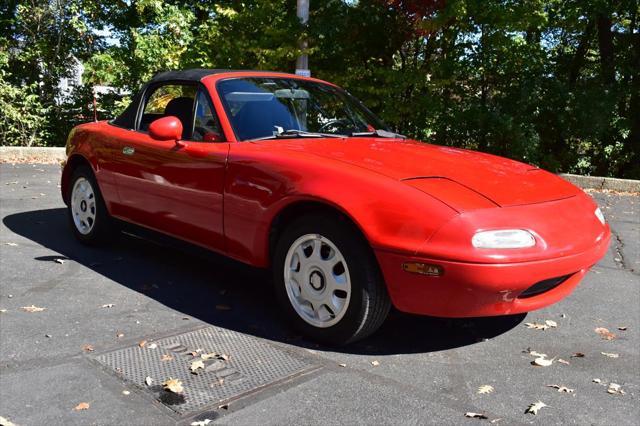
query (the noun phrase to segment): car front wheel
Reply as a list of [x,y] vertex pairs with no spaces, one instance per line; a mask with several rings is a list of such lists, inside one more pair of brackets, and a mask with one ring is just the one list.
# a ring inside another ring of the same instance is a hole
[[283,233],[277,244],[273,269],[277,296],[293,326],[315,340],[334,345],[341,345],[361,339],[375,332],[385,320],[390,308],[390,301],[376,261],[369,246],[354,228],[344,220],[317,215],[309,215],[300,218],[291,224]]

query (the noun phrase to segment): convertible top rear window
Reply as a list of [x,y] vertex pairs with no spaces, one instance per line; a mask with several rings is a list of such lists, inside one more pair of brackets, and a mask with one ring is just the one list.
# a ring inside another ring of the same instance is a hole
[[279,134],[293,134],[292,132],[318,133],[336,135],[347,135],[360,132],[369,132],[377,129],[385,130],[386,126],[357,100],[342,90],[331,85],[292,78],[251,77],[253,78],[236,78],[223,80],[218,83],[218,91],[237,138],[243,140],[265,138]]

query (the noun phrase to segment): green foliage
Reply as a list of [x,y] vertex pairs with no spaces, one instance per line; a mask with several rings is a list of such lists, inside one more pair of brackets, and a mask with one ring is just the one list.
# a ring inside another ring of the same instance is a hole
[[33,85],[19,87],[11,84],[7,81],[11,76],[7,70],[8,56],[5,51],[0,51],[0,145],[8,145],[31,146],[46,137],[43,127],[47,111],[38,100],[37,87]]
[[[478,149],[533,163],[553,171],[640,178],[640,9],[637,0],[601,0],[586,2],[579,0],[405,0],[313,1],[309,26],[301,25],[295,15],[295,2],[287,0],[119,0],[112,2],[91,2],[87,0],[13,0],[0,7],[0,44],[8,54],[8,65],[3,69],[0,102],[11,107],[12,117],[38,124],[25,125],[27,138],[3,132],[3,143],[61,144],[71,124],[91,116],[92,84],[110,85],[131,93],[158,70],[194,67],[293,71],[300,38],[306,38],[313,76],[336,82],[349,90],[396,129],[411,136],[434,143]],[[85,65],[84,82],[72,98],[58,103],[57,83],[71,68],[73,55]],[[128,98],[112,95],[99,98],[100,117],[123,110]]]

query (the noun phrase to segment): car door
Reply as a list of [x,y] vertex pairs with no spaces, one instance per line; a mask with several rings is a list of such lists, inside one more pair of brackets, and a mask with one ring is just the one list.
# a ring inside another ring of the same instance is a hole
[[[127,132],[119,140],[120,150],[111,166],[119,197],[115,215],[135,223],[220,251],[224,251],[223,214],[223,193],[226,163],[230,143],[224,142],[217,117],[205,88],[190,84],[163,84],[146,91],[136,130]],[[183,123],[183,139],[179,141],[159,141],[152,138],[147,132],[149,124],[154,120],[167,115],[177,116]]]

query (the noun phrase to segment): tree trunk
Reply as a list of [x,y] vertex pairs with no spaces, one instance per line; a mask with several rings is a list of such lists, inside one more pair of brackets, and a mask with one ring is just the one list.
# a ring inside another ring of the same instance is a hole
[[571,87],[575,86],[577,80],[581,69],[590,43],[594,28],[594,24],[593,20],[589,20],[580,40],[580,41],[570,65],[569,72],[569,82]]
[[614,45],[613,44],[613,34],[611,30],[611,17],[599,13],[596,18],[598,33],[598,43],[600,56],[601,74],[603,81],[608,84],[613,84],[615,80]]

